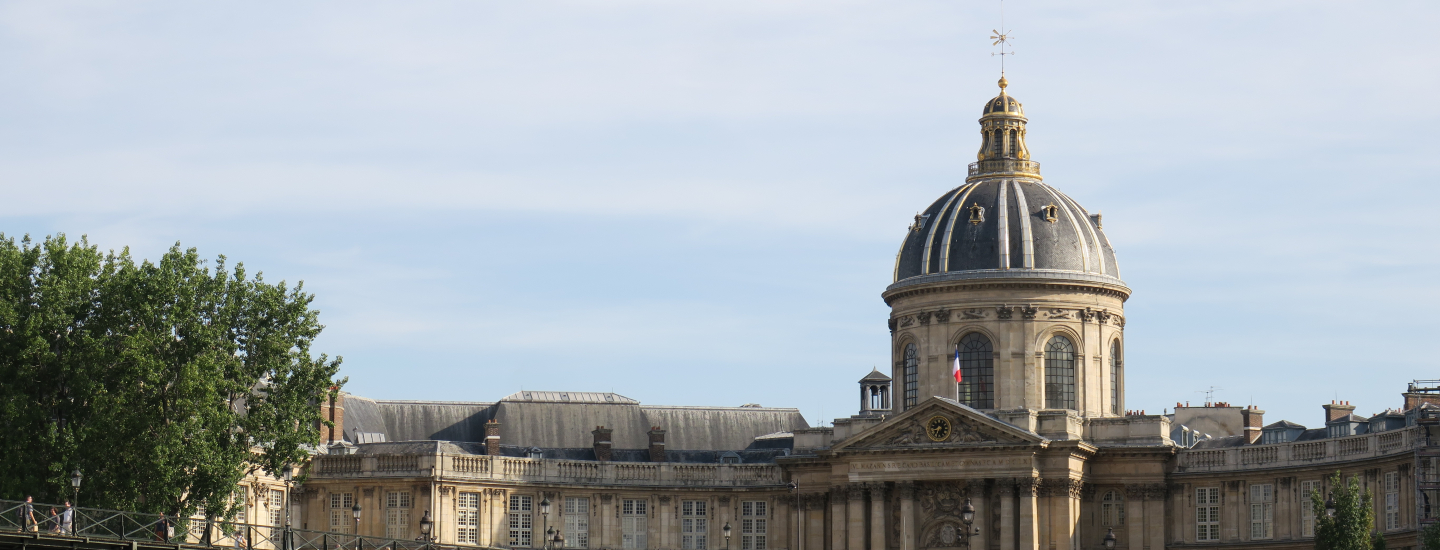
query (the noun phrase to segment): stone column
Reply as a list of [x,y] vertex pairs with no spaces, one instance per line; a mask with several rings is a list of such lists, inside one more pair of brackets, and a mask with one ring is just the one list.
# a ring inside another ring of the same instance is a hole
[[805,544],[806,549],[825,550],[825,518],[828,501],[826,493],[811,494],[805,502],[807,518],[807,537]]
[[1164,500],[1166,493],[1166,486],[1162,484],[1151,484],[1147,487],[1145,505],[1145,513],[1147,518],[1146,527],[1147,536],[1146,541],[1148,546],[1152,548],[1164,548],[1165,541],[1164,522]]
[[831,519],[830,523],[831,531],[831,550],[847,550],[848,546],[846,537],[848,528],[847,513],[848,492],[844,486],[833,486],[830,495]]
[[987,542],[990,532],[990,512],[988,508],[989,501],[987,497],[986,484],[981,480],[971,480],[969,484],[968,493],[975,511],[974,521],[971,527],[973,534],[973,529],[978,528],[978,533],[972,535],[970,548],[978,550],[984,550],[988,548]]
[[916,540],[914,518],[914,503],[915,483],[906,481],[897,483],[897,489],[900,499],[900,550],[916,550]]
[[865,531],[865,514],[864,505],[865,493],[864,486],[859,483],[852,483],[847,488],[848,503],[846,528],[847,534],[847,550],[866,550]]
[[885,507],[885,486],[883,482],[869,483],[869,492],[871,509],[870,518],[870,550],[886,550]]
[[[657,512],[658,520],[658,541],[660,548],[668,548],[680,546],[677,541],[670,540],[675,537],[672,533],[671,519],[673,515],[671,511],[672,507],[672,497],[668,495],[662,495],[658,497],[659,503]],[[561,526],[563,529],[563,521]]]
[[1040,478],[1018,478],[1017,483],[1017,490],[1019,497],[1018,526],[1018,535],[1017,546],[1019,550],[1039,550],[1039,535],[1037,517],[1037,491],[1039,487]]
[[600,526],[600,535],[599,539],[600,543],[595,546],[608,547],[619,546],[618,541],[619,537],[614,534],[615,529],[613,524],[615,515],[614,507],[618,504],[614,502],[615,494],[603,494],[599,496],[601,501],[600,513],[601,517]]
[[1124,508],[1126,516],[1124,534],[1117,533],[1117,539],[1124,537],[1128,548],[1133,549],[1139,549],[1143,547],[1144,541],[1143,531],[1145,523],[1143,508],[1144,489],[1142,485],[1136,484],[1129,484],[1124,487]]
[[997,480],[996,489],[1000,499],[1001,521],[999,538],[1001,550],[1016,550],[1017,543],[1016,538],[1017,522],[1015,501],[1016,491],[1016,484],[1014,478],[1003,478]]

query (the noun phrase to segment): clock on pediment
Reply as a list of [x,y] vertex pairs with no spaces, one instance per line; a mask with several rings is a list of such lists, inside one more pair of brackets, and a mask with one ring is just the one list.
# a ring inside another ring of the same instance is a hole
[[932,441],[939,442],[947,440],[952,435],[952,426],[950,420],[943,416],[937,415],[930,418],[925,425],[926,434]]

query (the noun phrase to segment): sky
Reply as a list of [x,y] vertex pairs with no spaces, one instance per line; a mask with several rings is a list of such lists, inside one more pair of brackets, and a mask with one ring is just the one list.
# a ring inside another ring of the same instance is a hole
[[[798,406],[812,424],[858,412],[857,379],[889,362],[888,309],[880,298],[912,215],[961,182],[979,144],[979,108],[994,94],[999,68],[988,36],[1001,25],[999,2],[966,0],[482,1],[456,2],[5,2],[0,10],[0,231],[8,236],[61,234],[153,259],[176,242],[263,272],[267,280],[304,281],[326,327],[314,351],[343,356],[348,391],[379,399],[491,401],[520,390],[613,391],[650,404]],[[1156,413],[1206,395],[1313,427],[1323,423],[1321,404],[1347,399],[1367,416],[1397,406],[1411,379],[1440,378],[1431,345],[1436,345],[1440,147],[1440,6],[1432,2],[1249,1],[1080,3],[1007,1],[1004,15],[1017,55],[1007,60],[1008,91],[1026,104],[1029,148],[1051,183],[1103,218],[1127,285],[1127,407]]]

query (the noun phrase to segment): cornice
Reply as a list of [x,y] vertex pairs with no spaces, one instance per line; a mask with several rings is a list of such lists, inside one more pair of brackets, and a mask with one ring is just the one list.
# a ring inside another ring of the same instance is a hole
[[1023,270],[1009,270],[1003,272],[995,271],[1006,274],[993,277],[967,276],[990,272],[949,272],[912,277],[891,285],[880,296],[889,306],[896,299],[929,294],[967,290],[988,289],[1020,290],[1029,289],[1057,290],[1095,294],[1114,297],[1126,302],[1132,290],[1115,279],[1109,279],[1116,282],[1103,282],[1097,276],[1095,281],[1080,280],[1080,273],[1075,273],[1076,278],[1048,278],[1035,273],[1032,278],[1019,275],[1030,272]]

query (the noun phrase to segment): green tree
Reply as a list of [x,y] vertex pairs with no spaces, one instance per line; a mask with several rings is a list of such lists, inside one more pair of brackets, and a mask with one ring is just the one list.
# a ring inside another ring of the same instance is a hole
[[269,284],[259,275],[248,277],[242,264],[230,269],[221,255],[212,270],[194,249],[181,250],[178,242],[156,262],[135,262],[126,250],[104,254],[84,239],[70,244],[62,234],[34,244],[27,236],[19,242],[0,234],[0,439],[0,494],[10,498],[32,495],[52,502],[69,496],[70,471],[79,468],[85,475],[80,497],[84,505],[187,514],[201,507],[214,517],[233,513],[232,493],[240,479],[254,470],[273,472],[304,459],[307,447],[319,443],[319,404],[334,383],[341,359],[311,356],[310,345],[323,328],[302,285]]
[[1425,526],[1419,533],[1419,539],[1421,543],[1421,547],[1430,550],[1435,550],[1440,549],[1440,522],[1436,522]]
[[1371,535],[1374,524],[1372,496],[1361,488],[1358,477],[1351,477],[1347,483],[1342,481],[1341,473],[1337,471],[1329,480],[1330,496],[1333,500],[1335,511],[1333,517],[1326,512],[1326,498],[1317,491],[1311,494],[1311,504],[1316,519],[1315,546],[1316,550],[1372,550],[1373,541]]

